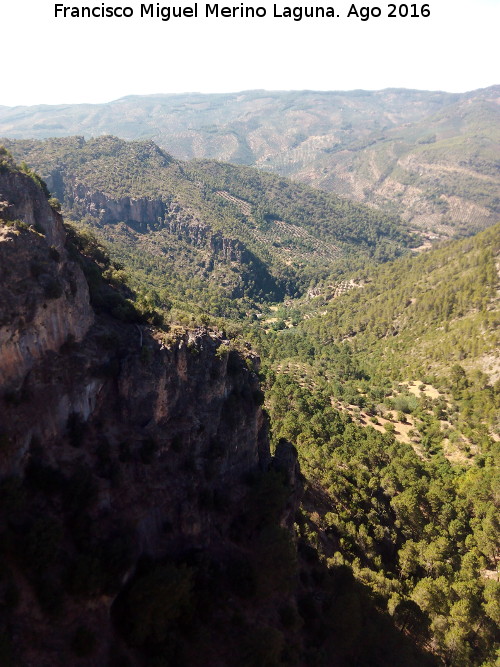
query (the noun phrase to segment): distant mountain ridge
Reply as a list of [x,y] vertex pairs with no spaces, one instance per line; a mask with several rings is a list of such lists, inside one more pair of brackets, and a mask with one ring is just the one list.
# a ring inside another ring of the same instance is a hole
[[88,137],[111,134],[127,139],[151,139],[178,158],[205,158],[256,166],[399,214],[415,228],[445,236],[471,233],[495,223],[500,215],[500,203],[497,195],[500,183],[498,155],[500,151],[500,85],[461,94],[395,89],[376,91],[323,92],[313,91],[247,91],[231,94],[197,94],[130,96],[106,104],[46,105],[27,107],[0,107],[0,136],[12,138],[46,138],[76,134]]

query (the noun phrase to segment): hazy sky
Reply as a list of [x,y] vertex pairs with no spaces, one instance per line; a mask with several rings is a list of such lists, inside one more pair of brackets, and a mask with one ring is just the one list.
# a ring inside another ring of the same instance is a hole
[[[2,28],[2,56],[0,105],[106,102],[129,94],[188,92],[228,92],[259,88],[276,90],[295,89],[339,90],[401,87],[462,92],[498,83],[500,16],[500,0],[429,0],[430,18],[387,18],[389,3],[354,3],[358,10],[365,6],[380,7],[383,16],[365,21],[347,15],[352,4],[349,0],[330,0],[338,18],[296,20],[272,17],[274,3],[263,0],[243,3],[245,7],[264,7],[268,12],[266,18],[204,18],[206,2],[198,2],[198,18],[173,18],[167,23],[158,18],[140,17],[141,3],[131,0],[104,2],[108,7],[129,6],[135,11],[133,18],[54,18],[55,4],[52,0],[3,0],[0,5],[0,24]],[[281,15],[285,6],[330,6],[324,3],[299,5],[285,2],[275,5]],[[195,3],[188,0],[178,4],[159,3],[160,7],[192,7]],[[82,0],[82,5],[101,7],[102,2]],[[425,3],[416,3],[417,12]],[[415,5],[407,4],[410,13]]]

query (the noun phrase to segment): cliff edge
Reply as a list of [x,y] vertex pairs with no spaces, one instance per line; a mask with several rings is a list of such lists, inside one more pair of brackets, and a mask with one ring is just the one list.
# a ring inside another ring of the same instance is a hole
[[[290,535],[298,484],[296,455],[292,447],[281,442],[277,459],[272,459],[257,374],[258,360],[252,353],[241,354],[219,335],[209,330],[165,332],[139,322],[121,322],[104,309],[94,310],[83,268],[91,262],[70,249],[61,218],[34,174],[18,169],[4,152],[0,156],[0,281],[3,296],[0,305],[0,559],[3,575],[0,581],[0,663],[54,667],[59,665],[234,664],[234,651],[247,650],[235,633],[222,628],[240,606],[240,623],[275,632],[277,599],[286,600],[293,577],[294,547]],[[217,645],[212,636],[226,632],[227,640]],[[186,637],[187,628],[195,634],[192,640]],[[232,597],[246,602],[235,605]]]

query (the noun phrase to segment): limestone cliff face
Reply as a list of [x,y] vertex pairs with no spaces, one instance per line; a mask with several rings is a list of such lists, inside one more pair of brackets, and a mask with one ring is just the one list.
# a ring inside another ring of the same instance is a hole
[[161,199],[137,198],[127,196],[113,198],[100,191],[68,178],[65,183],[65,203],[82,217],[89,215],[104,224],[114,224],[118,222],[124,222],[142,231],[157,229],[165,229],[193,245],[210,249],[214,255],[225,261],[232,262],[249,262],[250,256],[244,245],[238,240],[225,237],[219,232],[214,232],[208,224],[201,220],[195,212],[183,208],[176,202],[167,203]]
[[50,207],[46,197],[40,187],[28,175],[8,171],[1,174],[0,205],[0,213],[4,219],[11,220],[20,219],[28,225],[41,230],[46,237],[46,241],[49,246],[54,245],[59,251],[64,247],[65,236],[61,217]]
[[156,225],[164,219],[167,209],[167,204],[159,199],[155,200],[144,198],[134,198],[126,196],[114,199],[97,190],[91,188],[81,183],[75,183],[67,178],[66,183],[67,198],[69,206],[75,206],[83,213],[99,219],[102,223],[114,223],[119,221],[132,222],[141,225]]
[[[273,464],[257,375],[258,359],[250,353],[243,355],[217,334],[203,329],[166,334],[140,324],[123,324],[104,314],[97,316],[91,306],[86,282],[80,266],[68,257],[61,218],[49,206],[42,192],[26,175],[0,173],[0,281],[3,297],[0,303],[0,463],[0,535],[6,537],[0,558],[6,562],[17,596],[15,608],[5,616],[0,609],[0,624],[12,639],[13,664],[56,667],[75,663],[75,642],[82,625],[98,639],[89,659],[79,655],[79,665],[108,666],[113,645],[121,645],[130,665],[144,665],[142,656],[131,652],[113,628],[110,609],[142,559],[174,558],[193,549],[217,553],[222,562],[235,550],[247,549],[232,537],[248,510],[249,476],[276,469],[294,481],[297,457],[282,448]],[[281,523],[289,523],[295,506],[292,494]]]
[[78,341],[82,340],[94,320],[88,297],[88,288],[81,270],[74,262],[70,261],[64,248],[65,236],[61,216],[52,210],[40,188],[27,175],[8,173],[1,176],[0,185],[0,217],[9,222],[20,221],[31,227],[30,231],[18,227],[2,225],[0,229],[0,282],[2,286],[2,298],[0,302],[0,375],[3,385],[15,389],[35,363],[43,358],[49,351],[56,352],[68,338]]

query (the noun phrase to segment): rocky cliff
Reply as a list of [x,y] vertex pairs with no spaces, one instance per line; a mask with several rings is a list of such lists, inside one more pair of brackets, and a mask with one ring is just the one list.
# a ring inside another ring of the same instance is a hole
[[[63,193],[65,203],[76,216],[83,218],[89,216],[103,224],[114,224],[123,222],[142,232],[163,229],[197,247],[209,249],[213,255],[223,261],[230,262],[247,263],[255,259],[240,241],[225,237],[219,232],[215,231],[201,219],[196,212],[182,207],[176,202],[165,202],[161,198],[153,199],[144,197],[136,198],[128,196],[114,198],[100,191],[77,182],[70,178],[65,181]],[[64,177],[58,173],[57,177],[64,183]]]
[[4,224],[0,227],[0,280],[2,284],[2,299],[0,303],[0,376],[4,385],[8,385],[13,389],[23,380],[32,366],[50,351],[56,352],[69,337],[80,342],[93,322],[93,313],[90,307],[87,286],[82,273],[77,265],[69,261],[64,247],[65,237],[61,216],[49,206],[47,199],[37,184],[27,175],[8,172],[2,175],[0,195],[0,217],[11,226]]
[[[242,614],[254,622],[258,606],[267,600],[260,614],[272,624],[274,595],[286,596],[286,588],[262,577],[260,566],[268,573],[278,566],[264,548],[268,541],[278,540],[293,551],[285,525],[293,520],[297,484],[296,456],[291,446],[281,442],[277,457],[272,460],[257,374],[258,359],[249,352],[242,354],[216,333],[206,330],[166,332],[138,323],[123,324],[104,312],[94,313],[80,260],[66,251],[63,223],[34,179],[8,164],[0,174],[0,279],[3,297],[0,306],[0,517],[2,578],[0,582],[0,660],[1,664],[49,666],[65,665],[152,664],[151,651],[183,653],[185,664],[232,664],[222,649],[207,663],[200,655],[206,648],[194,649],[176,635],[179,628],[210,626],[211,620],[201,622],[207,578],[229,596],[245,585],[259,601]],[[213,589],[210,595],[221,621],[229,613]],[[158,581],[138,604],[131,602],[157,577]],[[160,664],[181,664],[173,658]]]

